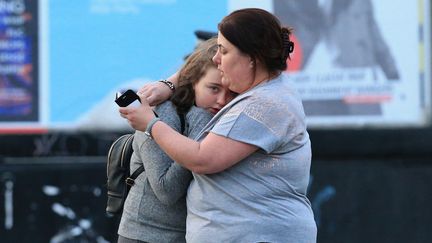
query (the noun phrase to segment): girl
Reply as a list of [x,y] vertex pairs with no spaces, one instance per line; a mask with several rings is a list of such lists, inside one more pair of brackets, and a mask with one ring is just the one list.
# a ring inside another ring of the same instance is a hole
[[[131,159],[131,172],[135,170],[140,164],[144,164],[145,171],[137,178],[129,193],[125,203],[118,232],[119,236],[118,242],[185,242],[186,205],[185,201],[186,191],[192,178],[191,172],[177,164],[166,155],[152,139],[140,131],[136,131],[133,143],[134,152]],[[171,100],[158,105],[154,110],[161,120],[176,131],[182,131],[179,115],[184,115],[186,124],[184,134],[193,139],[211,118],[215,114],[234,97],[233,93],[221,86],[221,76],[211,59],[217,50],[216,39],[210,39],[199,46],[188,58],[178,74],[178,82],[180,86],[176,89],[168,80],[161,81],[174,91]]]

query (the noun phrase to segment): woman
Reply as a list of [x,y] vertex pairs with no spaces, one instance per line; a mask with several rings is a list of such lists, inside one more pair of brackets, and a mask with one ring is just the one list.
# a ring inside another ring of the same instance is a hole
[[[190,172],[174,162],[159,148],[157,144],[146,136],[143,132],[137,131],[133,143],[134,152],[131,159],[131,171],[135,171],[140,164],[144,164],[145,171],[135,180],[126,200],[118,232],[119,236],[118,242],[185,242],[185,230],[186,212],[185,195],[192,176]],[[192,138],[196,136],[211,117],[233,98],[232,93],[228,90],[221,87],[220,74],[211,60],[217,49],[215,38],[201,44],[188,59],[179,73],[178,79],[181,86],[174,91],[171,101],[166,102],[156,107],[155,111],[164,122],[176,131],[181,131],[181,125],[179,114],[184,114],[186,126],[184,134]],[[171,85],[166,80],[164,84]]]
[[306,195],[311,163],[311,150],[309,136],[306,129],[305,116],[300,98],[282,73],[287,67],[286,61],[293,48],[293,44],[289,39],[290,29],[280,26],[279,22],[272,14],[260,9],[243,9],[234,12],[224,18],[218,25],[218,50],[213,59],[222,75],[222,84],[239,95],[222,109],[209,123],[200,134],[195,141],[182,136],[154,116],[149,105],[145,101],[139,108],[119,108],[120,113],[134,128],[148,133],[170,157],[193,172],[194,179],[191,183],[187,195],[187,242],[316,242],[317,230],[309,200]]

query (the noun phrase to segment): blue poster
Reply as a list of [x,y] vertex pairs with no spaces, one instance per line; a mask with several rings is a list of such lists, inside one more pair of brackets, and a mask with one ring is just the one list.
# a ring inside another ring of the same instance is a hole
[[87,129],[98,128],[110,130],[124,128],[124,121],[119,118],[114,98],[114,92],[128,88],[136,89],[148,82],[166,78],[180,68],[185,56],[189,54],[197,43],[196,30],[217,32],[217,23],[227,14],[227,1],[208,1],[191,0],[187,1],[167,0],[56,0],[18,1],[0,1],[0,132],[10,129],[42,128],[46,130],[53,129]]
[[0,121],[20,122],[27,121],[38,121],[39,117],[39,107],[38,98],[39,94],[38,75],[38,31],[38,8],[36,1],[27,0],[25,1],[2,1],[0,5]]
[[[49,16],[49,89],[50,95],[49,120],[53,127],[60,126],[78,125],[107,95],[112,94],[109,108],[116,111],[118,107],[113,103],[115,89],[125,89],[131,81],[135,89],[141,86],[148,81],[152,81],[167,77],[177,70],[183,62],[183,58],[193,49],[197,40],[194,34],[196,30],[216,31],[218,23],[226,13],[226,3],[222,1],[185,1],[163,0],[143,1],[133,0],[121,1],[83,0],[77,1],[55,0],[49,2],[48,8]],[[85,124],[91,126],[96,124]]]

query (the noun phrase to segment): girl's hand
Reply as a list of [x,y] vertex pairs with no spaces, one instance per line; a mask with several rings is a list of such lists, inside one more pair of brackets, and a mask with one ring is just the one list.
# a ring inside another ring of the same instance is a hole
[[150,105],[153,106],[157,105],[169,99],[172,94],[172,92],[166,84],[156,81],[158,82],[154,82],[146,84],[141,88],[139,90],[137,93],[141,96],[145,98]]
[[123,118],[127,119],[130,125],[135,129],[141,131],[145,131],[147,127],[147,125],[155,116],[152,109],[146,99],[144,95],[138,94],[140,97],[142,104],[138,107],[120,107],[119,110],[120,114]]

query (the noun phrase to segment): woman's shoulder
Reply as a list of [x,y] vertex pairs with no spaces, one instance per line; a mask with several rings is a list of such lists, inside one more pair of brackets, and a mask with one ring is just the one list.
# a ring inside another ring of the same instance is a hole
[[[237,100],[236,104],[232,106],[229,112],[232,116],[234,113],[239,115],[243,113],[255,117],[272,117],[283,113],[287,118],[289,117],[298,116],[303,117],[304,113],[301,99],[295,91],[290,85],[285,83],[280,80],[273,80],[265,84],[260,86],[250,92]],[[277,82],[270,83],[274,81]]]
[[277,108],[285,109],[287,107],[297,106],[301,105],[301,98],[299,94],[295,88],[292,84],[286,77],[286,75],[281,75],[277,78],[257,87],[257,89],[253,90],[249,96],[245,101],[246,102],[258,105],[262,104],[273,105]]

